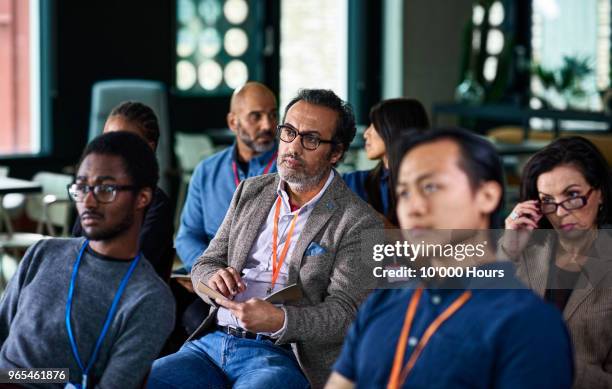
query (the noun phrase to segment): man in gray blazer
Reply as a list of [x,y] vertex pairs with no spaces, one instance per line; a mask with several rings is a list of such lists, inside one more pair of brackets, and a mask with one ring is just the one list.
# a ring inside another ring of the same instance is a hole
[[[192,281],[197,291],[200,281],[227,298],[212,300],[201,294],[212,306],[208,316],[179,352],[156,361],[149,379],[149,387],[218,387],[281,388],[322,387],[339,352],[347,329],[354,317],[358,306],[368,293],[366,286],[369,274],[361,257],[362,232],[383,228],[382,222],[372,208],[353,194],[333,167],[342,157],[355,135],[354,117],[351,108],[330,90],[302,90],[286,107],[284,122],[278,128],[279,138],[278,173],[247,179],[238,186],[221,227],[205,252],[192,268]],[[302,295],[282,305],[274,305],[264,300],[265,296],[296,283]]]

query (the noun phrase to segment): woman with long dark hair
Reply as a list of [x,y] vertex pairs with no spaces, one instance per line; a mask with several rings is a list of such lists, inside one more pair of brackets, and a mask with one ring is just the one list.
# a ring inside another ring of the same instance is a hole
[[562,312],[569,330],[575,351],[576,373],[575,388],[612,388],[612,327],[612,268],[610,258],[610,232],[603,229],[612,222],[610,204],[612,192],[612,182],[608,164],[596,146],[586,139],[577,136],[558,139],[534,155],[524,168],[521,186],[521,200],[505,220],[506,230],[513,230],[505,236],[501,248],[506,254],[517,262],[519,276],[531,288]]
[[370,110],[370,125],[364,133],[366,156],[371,160],[379,160],[378,164],[371,170],[350,172],[343,175],[344,180],[351,189],[391,223],[397,226],[397,219],[395,209],[396,201],[394,191],[389,189],[393,187],[390,182],[389,163],[391,146],[403,133],[420,129],[425,129],[429,127],[429,119],[423,106],[417,99],[396,98],[381,101]]

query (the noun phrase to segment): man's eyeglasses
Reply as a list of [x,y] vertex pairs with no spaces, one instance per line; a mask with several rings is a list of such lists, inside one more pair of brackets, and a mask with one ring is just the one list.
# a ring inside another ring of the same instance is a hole
[[546,215],[551,214],[556,212],[558,207],[560,206],[564,209],[569,211],[579,209],[584,207],[587,203],[589,197],[593,190],[594,189],[590,189],[585,195],[570,198],[558,203],[550,202],[544,202],[540,201],[540,208],[542,213]]
[[115,200],[118,191],[133,191],[137,189],[137,187],[133,185],[125,185],[103,184],[94,185],[78,184],[74,183],[67,186],[68,193],[71,199],[76,202],[82,202],[90,191],[98,203],[110,203]]
[[284,124],[277,127],[277,131],[279,134],[281,140],[287,143],[291,143],[298,136],[300,136],[301,144],[305,149],[312,151],[317,149],[321,143],[335,144],[336,142],[332,140],[323,140],[319,138],[317,134],[311,133],[301,133],[296,129],[289,125]]

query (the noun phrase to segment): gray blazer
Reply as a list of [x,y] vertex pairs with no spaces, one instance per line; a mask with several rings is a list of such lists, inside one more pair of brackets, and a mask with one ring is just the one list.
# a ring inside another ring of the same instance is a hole
[[[578,279],[577,286],[572,292],[564,309],[563,315],[569,330],[575,353],[575,375],[574,388],[612,388],[612,257],[609,253],[612,242],[608,237],[598,238],[595,250],[598,254],[589,258]],[[540,244],[529,245],[518,259],[517,275],[532,289],[541,296],[545,295],[549,270],[555,254],[553,237]]]
[[[370,291],[366,288],[371,278],[361,252],[362,233],[369,229],[383,229],[383,224],[374,210],[353,193],[337,173],[311,213],[289,260],[288,284],[299,283],[305,297],[291,305],[286,305],[286,328],[277,340],[277,344],[288,344],[292,343],[300,364],[314,388],[323,387],[342,346],[345,334],[356,313],[357,308]],[[192,277],[194,284],[199,280],[206,282],[219,269],[230,266],[241,272],[245,266],[247,257],[268,214],[276,199],[279,176],[275,173],[247,179],[240,184],[235,192],[229,209],[220,228],[208,247],[193,266]],[[211,330],[216,321],[217,308],[213,306],[208,316],[190,338],[196,338]],[[308,256],[304,254],[311,242],[315,242],[327,251],[321,254]]]

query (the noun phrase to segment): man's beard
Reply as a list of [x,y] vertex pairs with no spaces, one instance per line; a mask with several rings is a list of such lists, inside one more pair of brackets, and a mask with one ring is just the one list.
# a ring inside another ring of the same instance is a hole
[[133,225],[134,221],[134,217],[132,213],[127,213],[120,223],[112,227],[105,229],[101,229],[96,231],[90,232],[83,228],[83,235],[88,239],[94,241],[108,241],[113,239],[117,237],[129,229]]
[[[264,130],[261,131],[252,138],[242,127],[240,121],[238,121],[237,126],[237,135],[244,144],[249,148],[259,154],[266,152],[270,150],[274,147],[275,142],[274,137],[274,131],[270,129]],[[260,143],[256,142],[257,138],[265,134],[269,134],[271,137],[269,142],[264,143]]]
[[305,170],[297,171],[285,167],[283,163],[284,158],[291,156],[293,158],[299,161],[305,167],[305,161],[297,155],[286,154],[280,155],[277,160],[277,168],[279,176],[290,185],[292,189],[298,192],[306,192],[316,187],[329,172],[329,160],[330,153],[327,159],[323,161],[314,169],[315,171],[311,173]]

